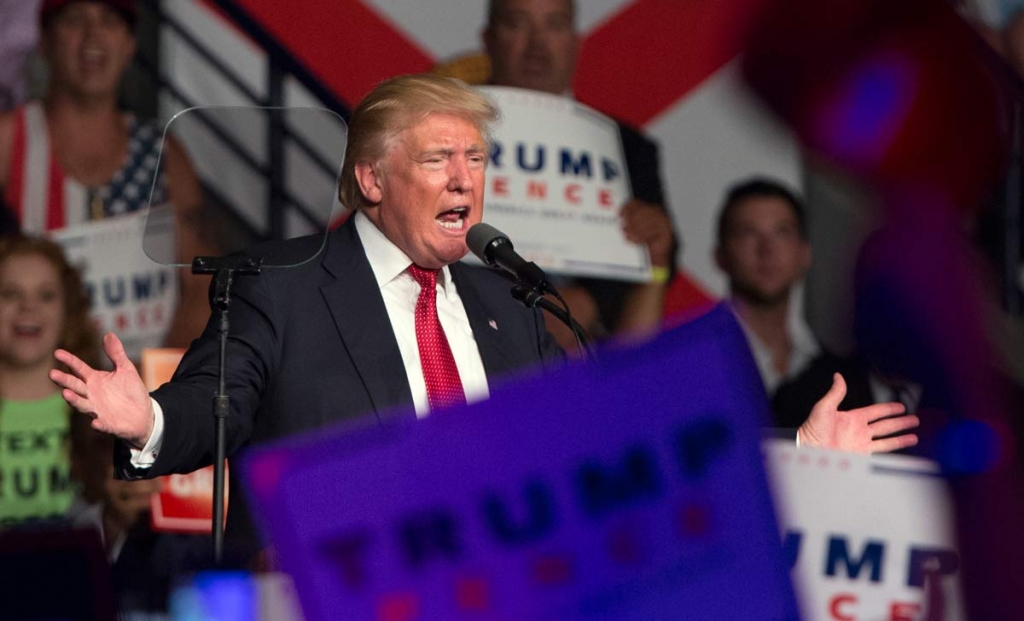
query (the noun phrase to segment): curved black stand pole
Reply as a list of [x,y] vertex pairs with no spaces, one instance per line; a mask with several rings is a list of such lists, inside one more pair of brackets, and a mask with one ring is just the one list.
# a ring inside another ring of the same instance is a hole
[[226,393],[225,376],[226,349],[229,327],[230,288],[236,275],[257,275],[261,273],[262,260],[243,256],[233,255],[226,257],[196,257],[192,264],[192,274],[212,274],[214,278],[214,293],[211,299],[211,311],[219,313],[218,335],[219,345],[218,378],[218,390],[213,400],[213,411],[215,430],[214,485],[212,526],[214,561],[219,566],[223,561],[225,464],[226,458],[226,420],[229,413],[229,398]]
[[584,360],[596,359],[596,352],[593,347],[593,341],[581,325],[572,317],[568,310],[568,305],[558,296],[565,308],[560,308],[534,289],[529,289],[520,285],[516,285],[511,290],[512,297],[520,302],[525,306],[529,308],[539,307],[547,311],[571,329],[576,339],[579,350]]

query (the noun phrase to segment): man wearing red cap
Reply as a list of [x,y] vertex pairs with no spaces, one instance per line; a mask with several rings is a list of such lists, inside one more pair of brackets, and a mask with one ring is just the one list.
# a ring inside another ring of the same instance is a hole
[[[135,53],[136,4],[131,0],[44,0],[40,15],[41,33],[40,50],[49,67],[49,84],[45,98],[0,116],[0,184],[4,201],[17,217],[23,234],[44,234],[96,220],[126,216],[150,204],[150,190],[154,205],[170,202],[176,209],[178,258],[188,263],[192,256],[202,254],[196,229],[189,226],[201,204],[201,191],[188,157],[177,142],[169,138],[161,157],[162,131],[156,124],[140,120],[117,107],[120,82]],[[183,276],[177,301],[169,299],[167,316],[147,318],[151,333],[165,334],[164,343],[184,347],[201,331],[208,313],[205,282],[197,277]],[[164,280],[173,284],[178,278],[171,271]],[[162,330],[153,331],[153,321],[163,321]],[[160,342],[140,342],[139,346],[159,346]]]

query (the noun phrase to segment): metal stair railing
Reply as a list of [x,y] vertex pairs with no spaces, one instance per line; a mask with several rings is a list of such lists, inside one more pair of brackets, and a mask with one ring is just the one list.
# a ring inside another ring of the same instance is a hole
[[232,0],[214,0],[213,4],[266,55],[266,97],[257,93],[208,45],[189,29],[187,25],[164,9],[161,2],[142,3],[143,9],[149,11],[160,29],[168,29],[210,69],[254,107],[263,108],[267,116],[266,161],[265,165],[248,147],[218,124],[203,107],[205,102],[196,101],[174,82],[159,65],[159,61],[140,53],[136,58],[137,63],[160,90],[179,101],[239,163],[267,181],[267,228],[261,231],[241,215],[245,212],[227,196],[204,182],[204,188],[210,197],[230,211],[254,239],[279,239],[285,236],[285,222],[289,208],[294,210],[306,223],[315,228],[324,226],[323,217],[316,215],[323,211],[307,204],[286,185],[285,147],[292,144],[323,174],[335,178],[340,162],[330,162],[305,137],[289,128],[285,119],[284,82],[290,77],[303,87],[323,108],[337,114],[347,122],[349,115],[348,108],[262,27]]

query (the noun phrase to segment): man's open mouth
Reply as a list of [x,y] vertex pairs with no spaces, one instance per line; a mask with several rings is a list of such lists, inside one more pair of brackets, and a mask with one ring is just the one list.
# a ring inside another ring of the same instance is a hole
[[435,219],[443,228],[454,231],[460,231],[464,229],[469,210],[467,207],[457,207],[439,214]]

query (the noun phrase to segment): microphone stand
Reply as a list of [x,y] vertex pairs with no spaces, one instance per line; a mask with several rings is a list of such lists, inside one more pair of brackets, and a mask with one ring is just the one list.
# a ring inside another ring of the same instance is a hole
[[214,293],[211,299],[211,311],[219,313],[218,337],[219,343],[218,378],[218,389],[213,399],[213,410],[215,438],[213,510],[212,527],[214,559],[217,566],[221,565],[223,559],[225,466],[226,458],[226,422],[229,412],[229,398],[226,392],[225,380],[226,366],[226,350],[229,327],[230,288],[236,275],[260,275],[263,260],[239,255],[224,257],[195,257],[192,263],[192,273],[201,275],[212,274],[214,282]]
[[534,289],[530,289],[520,285],[515,285],[511,290],[512,297],[528,308],[540,307],[554,316],[571,329],[576,339],[579,350],[584,360],[591,360],[596,359],[596,352],[593,347],[593,342],[582,326],[572,317],[564,300],[555,291],[551,292],[560,300],[564,307],[560,308],[549,300],[545,296]]

